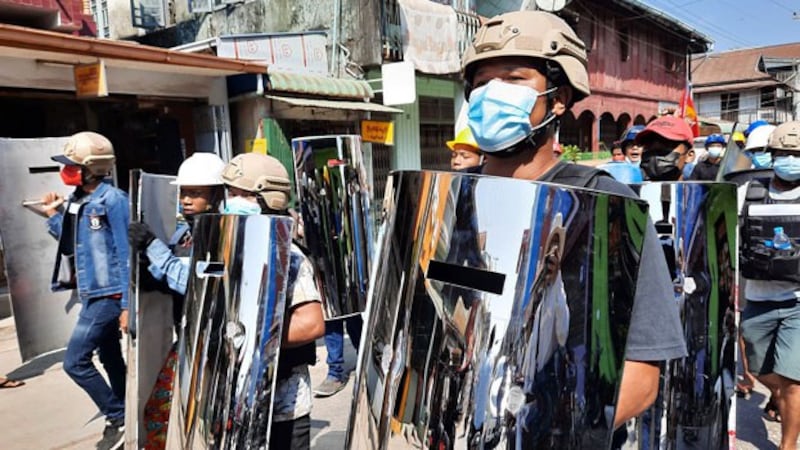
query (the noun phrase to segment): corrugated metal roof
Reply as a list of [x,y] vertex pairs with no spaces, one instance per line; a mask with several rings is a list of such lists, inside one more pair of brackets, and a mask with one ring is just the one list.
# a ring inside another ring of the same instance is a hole
[[800,43],[778,45],[730,51],[705,55],[692,59],[692,80],[696,93],[700,87],[718,85],[724,83],[738,83],[768,79],[772,79],[769,74],[759,71],[759,62],[762,57],[791,58],[800,58]]
[[386,106],[379,104],[360,101],[341,101],[317,99],[290,97],[286,97],[271,95],[265,95],[266,98],[293,106],[308,107],[314,107],[328,109],[339,109],[360,111],[390,113],[402,113],[403,110]]
[[366,81],[324,77],[314,75],[285,72],[274,70],[268,70],[269,89],[273,91],[290,92],[331,97],[355,99],[367,99],[374,97],[374,92],[371,87]]

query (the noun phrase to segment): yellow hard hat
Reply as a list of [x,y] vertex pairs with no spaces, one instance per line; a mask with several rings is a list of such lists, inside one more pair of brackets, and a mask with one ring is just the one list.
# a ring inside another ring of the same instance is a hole
[[746,140],[745,136],[744,135],[741,131],[737,131],[733,133],[733,140],[736,142],[743,142],[743,144]]
[[446,144],[450,150],[455,150],[455,145],[460,144],[469,146],[473,148],[475,152],[479,152],[479,147],[473,136],[473,135],[469,127],[466,127],[459,131],[454,140],[447,141]]

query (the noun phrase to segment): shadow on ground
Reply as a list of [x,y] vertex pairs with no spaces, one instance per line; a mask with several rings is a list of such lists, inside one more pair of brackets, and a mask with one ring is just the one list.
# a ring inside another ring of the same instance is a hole
[[66,349],[58,350],[35,358],[27,362],[5,375],[9,378],[17,380],[23,380],[42,375],[47,370],[53,366],[62,363]]

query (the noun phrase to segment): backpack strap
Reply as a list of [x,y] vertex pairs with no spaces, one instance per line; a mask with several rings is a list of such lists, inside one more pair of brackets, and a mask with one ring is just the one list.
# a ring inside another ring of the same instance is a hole
[[591,167],[578,164],[572,164],[559,162],[558,165],[542,178],[536,181],[550,182],[579,187],[594,188],[597,184],[600,177],[614,178],[611,175],[604,171]]

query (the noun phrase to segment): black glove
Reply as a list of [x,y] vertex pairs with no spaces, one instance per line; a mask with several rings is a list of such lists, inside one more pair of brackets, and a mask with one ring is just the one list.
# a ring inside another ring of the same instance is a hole
[[128,239],[132,248],[139,250],[145,250],[148,246],[155,238],[154,234],[152,233],[147,225],[141,222],[133,222],[129,224],[128,235]]

